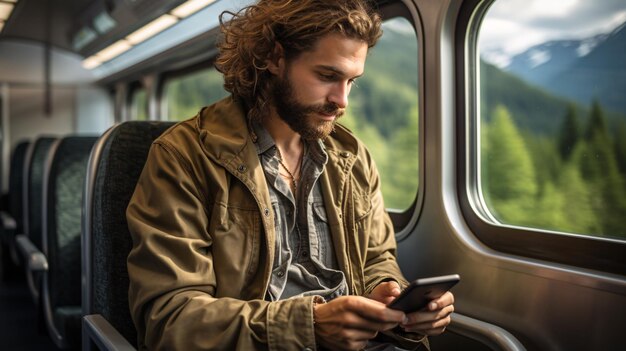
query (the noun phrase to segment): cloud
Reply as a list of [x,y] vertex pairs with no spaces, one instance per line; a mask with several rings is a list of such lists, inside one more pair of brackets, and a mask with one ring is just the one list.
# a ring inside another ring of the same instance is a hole
[[500,62],[507,61],[513,55],[524,51],[530,47],[550,40],[571,39],[584,39],[602,33],[607,33],[626,21],[626,2],[622,0],[513,0],[496,0],[488,10],[481,26],[479,46],[482,54],[487,57],[497,57]]

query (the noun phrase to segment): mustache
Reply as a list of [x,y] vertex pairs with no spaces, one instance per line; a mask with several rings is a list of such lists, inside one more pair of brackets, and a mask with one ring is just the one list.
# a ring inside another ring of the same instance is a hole
[[321,104],[309,107],[307,112],[312,112],[319,113],[327,115],[336,115],[337,118],[341,117],[345,112],[345,109],[341,108],[334,103],[328,103],[324,104]]

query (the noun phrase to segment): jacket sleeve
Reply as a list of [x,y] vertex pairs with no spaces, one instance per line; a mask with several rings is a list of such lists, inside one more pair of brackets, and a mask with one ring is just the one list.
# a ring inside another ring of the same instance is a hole
[[[394,280],[398,282],[403,289],[408,283],[401,272],[396,259],[396,250],[397,246],[392,222],[385,208],[380,187],[380,178],[374,161],[370,159],[369,187],[370,191],[369,195],[371,210],[366,217],[362,219],[358,225],[363,225],[368,236],[368,243],[364,268],[365,295],[369,294],[376,286],[385,281]],[[384,332],[384,339],[406,349],[430,349],[427,337],[413,333],[405,333],[398,328],[393,331]]]
[[263,349],[276,350],[315,349],[315,338],[313,328],[313,296],[273,302],[261,300],[244,301],[233,297],[216,298],[217,287],[212,252],[213,239],[208,231],[207,200],[199,189],[187,160],[170,145],[158,142],[153,145],[126,213],[130,232],[133,240],[133,247],[128,257],[128,270],[130,279],[129,302],[131,313],[137,330],[140,349],[195,350],[209,349],[216,350],[248,350]]

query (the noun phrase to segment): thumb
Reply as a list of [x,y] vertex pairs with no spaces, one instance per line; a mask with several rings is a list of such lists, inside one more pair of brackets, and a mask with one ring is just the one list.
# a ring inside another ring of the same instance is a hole
[[401,290],[399,284],[394,281],[388,281],[379,284],[372,292],[369,297],[386,304],[390,302],[396,298],[400,294]]
[[384,283],[386,291],[386,295],[390,296],[395,297],[399,296],[401,292],[401,289],[399,285],[396,281],[389,281]]

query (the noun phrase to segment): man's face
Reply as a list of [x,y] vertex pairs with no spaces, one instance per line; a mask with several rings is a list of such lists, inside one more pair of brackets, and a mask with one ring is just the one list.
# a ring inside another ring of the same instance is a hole
[[294,131],[298,133],[307,140],[313,140],[326,137],[333,131],[336,120],[343,115],[348,103],[348,95],[355,79],[362,75],[367,53],[367,46],[364,42],[347,38],[338,34],[330,34],[321,38],[314,47],[312,51],[302,53],[296,58],[288,62],[282,62],[281,74],[277,75],[272,90],[274,106],[279,117]]

